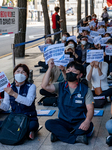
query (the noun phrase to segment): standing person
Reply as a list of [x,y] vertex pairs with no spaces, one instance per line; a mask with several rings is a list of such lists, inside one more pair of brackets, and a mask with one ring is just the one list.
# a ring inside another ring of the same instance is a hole
[[[60,7],[59,9],[59,7],[55,7],[55,12],[52,16],[52,26],[54,33],[57,32],[61,31],[60,30],[60,22],[62,22],[62,18],[60,21],[60,16],[58,15]],[[60,39],[60,34],[56,34],[58,35],[54,35],[54,44],[55,42],[55,41],[59,41]]]
[[36,87],[35,85],[28,82],[29,72],[29,68],[24,64],[19,64],[14,68],[13,73],[15,81],[11,84],[12,86],[4,89],[5,93],[3,101],[0,105],[0,109],[4,110],[5,111],[9,110],[9,109],[11,105],[12,112],[10,113],[23,114],[27,115],[30,119],[30,121],[28,131],[29,137],[30,139],[34,139],[34,132],[37,131],[37,130],[39,126],[37,115],[36,109],[35,106],[36,91]]
[[67,82],[63,82],[59,83],[49,84],[49,80],[52,68],[53,68],[54,64],[54,63],[53,59],[50,59],[48,63],[49,67],[42,81],[42,88],[50,92],[54,92],[58,93],[59,97],[58,98],[58,104],[59,112],[58,119],[51,119],[46,121],[45,125],[46,129],[50,131],[51,133],[51,142],[56,142],[54,141],[60,140],[67,143],[73,144],[77,142],[82,142],[80,143],[88,144],[88,142],[86,134],[91,133],[93,129],[93,124],[91,121],[93,117],[94,112],[94,108],[93,103],[94,102],[92,93],[90,89],[84,84],[80,81],[81,76],[82,78],[83,72],[83,66],[80,64],[75,62],[71,62],[67,65],[66,76]]
[[103,10],[103,12],[101,16],[102,17],[102,21],[106,21],[104,22],[107,23],[109,18],[109,14],[107,12],[107,8],[106,6]]

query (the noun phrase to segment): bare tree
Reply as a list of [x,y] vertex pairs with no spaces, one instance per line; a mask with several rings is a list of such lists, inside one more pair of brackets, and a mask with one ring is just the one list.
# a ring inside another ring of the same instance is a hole
[[[14,44],[25,42],[26,30],[26,23],[27,9],[27,0],[18,0],[18,4],[17,4],[20,9],[19,14],[19,31],[21,31],[17,34],[15,34]],[[17,47],[15,49],[15,56],[18,57],[24,57],[25,55],[25,45]]]
[[65,6],[65,0],[59,0],[60,4],[60,19],[63,19],[63,22],[61,24],[61,28],[63,29],[63,33],[66,32],[67,32],[66,23],[66,19]]
[[44,16],[44,25],[45,33],[46,35],[51,34],[50,25],[50,21],[48,13],[47,2],[47,0],[41,0],[42,7]]
[[3,0],[2,5],[3,6],[5,6],[7,2],[6,0]]

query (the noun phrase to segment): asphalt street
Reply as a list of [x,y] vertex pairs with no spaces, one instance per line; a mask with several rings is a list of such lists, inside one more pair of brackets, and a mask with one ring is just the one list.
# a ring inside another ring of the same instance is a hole
[[[33,21],[31,21],[30,18],[27,22],[26,38],[26,41],[30,41],[38,38],[43,36],[44,34],[44,21],[42,20],[41,22]],[[14,43],[14,34],[9,34],[11,35],[1,35],[0,38],[0,57],[4,55],[8,54],[12,52],[11,45],[12,44]],[[76,15],[72,15],[74,16],[67,16],[67,31],[70,32],[72,31],[72,26],[76,25]],[[27,43],[26,48],[30,47],[38,43],[43,43],[41,42],[45,40],[44,39],[42,40],[28,44]],[[52,28],[51,26],[51,33],[53,33]]]

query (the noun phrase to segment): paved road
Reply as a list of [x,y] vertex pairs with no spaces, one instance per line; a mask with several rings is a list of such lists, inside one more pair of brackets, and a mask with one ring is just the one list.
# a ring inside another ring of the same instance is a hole
[[[39,22],[33,21],[31,23],[30,19],[27,24],[26,39],[26,41],[28,41],[36,39],[43,36],[44,34],[44,25],[43,21]],[[13,45],[14,39],[14,34],[10,34],[12,35],[4,35],[0,36],[0,56],[7,54],[12,52],[11,45],[12,43]],[[72,26],[76,24],[76,15],[74,16],[67,16],[67,31],[70,32],[72,31]],[[39,41],[29,44],[26,45],[26,47],[28,47],[32,45],[34,45],[41,42],[43,40]],[[53,33],[52,29],[51,32]]]

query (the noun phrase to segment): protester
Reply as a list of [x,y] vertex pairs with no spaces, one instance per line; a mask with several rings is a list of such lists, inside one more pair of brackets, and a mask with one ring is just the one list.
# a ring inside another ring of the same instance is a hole
[[50,59],[48,63],[49,67],[43,79],[42,83],[42,87],[46,90],[50,92],[55,92],[59,94],[58,102],[59,114],[59,118],[57,119],[51,119],[46,121],[45,125],[46,129],[50,131],[51,133],[51,142],[56,142],[54,141],[60,140],[67,143],[73,144],[77,142],[81,142],[87,144],[88,144],[87,136],[85,136],[93,130],[93,124],[91,121],[94,113],[94,109],[93,102],[94,102],[92,93],[90,89],[85,85],[79,81],[82,76],[83,72],[83,66],[79,64],[74,62],[70,62],[67,66],[66,75],[67,82],[63,82],[49,85],[48,79],[49,79],[51,71],[54,65],[53,59]]
[[90,63],[91,64],[87,66],[87,70],[86,79],[91,82],[92,85],[93,95],[97,95],[96,94],[94,90],[96,88],[100,87],[101,89],[101,94],[98,95],[102,96],[106,96],[104,97],[112,96],[112,88],[109,88],[109,86],[107,82],[107,78],[108,64],[105,62],[100,62],[94,61]]
[[67,38],[71,36],[70,35],[68,32],[65,32],[62,37],[61,43],[66,43]]
[[[55,12],[52,16],[52,26],[54,33],[57,32],[61,31],[60,30],[60,23],[64,20],[61,19],[60,21],[60,16],[58,15],[60,7],[59,9],[59,7],[55,7]],[[54,44],[55,42],[56,40],[58,42],[60,39],[60,33],[55,35],[54,36]]]
[[45,44],[51,44],[49,45],[53,44],[52,38],[50,37],[48,37],[47,39],[46,37]]
[[106,6],[103,10],[103,12],[101,16],[102,17],[102,21],[106,21],[104,22],[107,23],[109,18],[109,14],[107,12],[107,8]]
[[8,87],[4,89],[5,93],[3,101],[0,106],[0,110],[1,109],[5,111],[9,110],[11,104],[11,108],[12,112],[11,113],[25,114],[26,115],[30,118],[29,128],[28,131],[29,137],[30,139],[34,139],[34,132],[38,130],[39,125],[37,117],[37,114],[35,106],[36,91],[36,87],[35,85],[28,82],[29,72],[29,68],[24,64],[19,64],[14,68],[13,72],[14,78],[14,82],[13,82],[11,87]]
[[86,16],[85,20],[83,22],[83,26],[87,26],[88,24],[92,19],[91,15],[87,16]]

